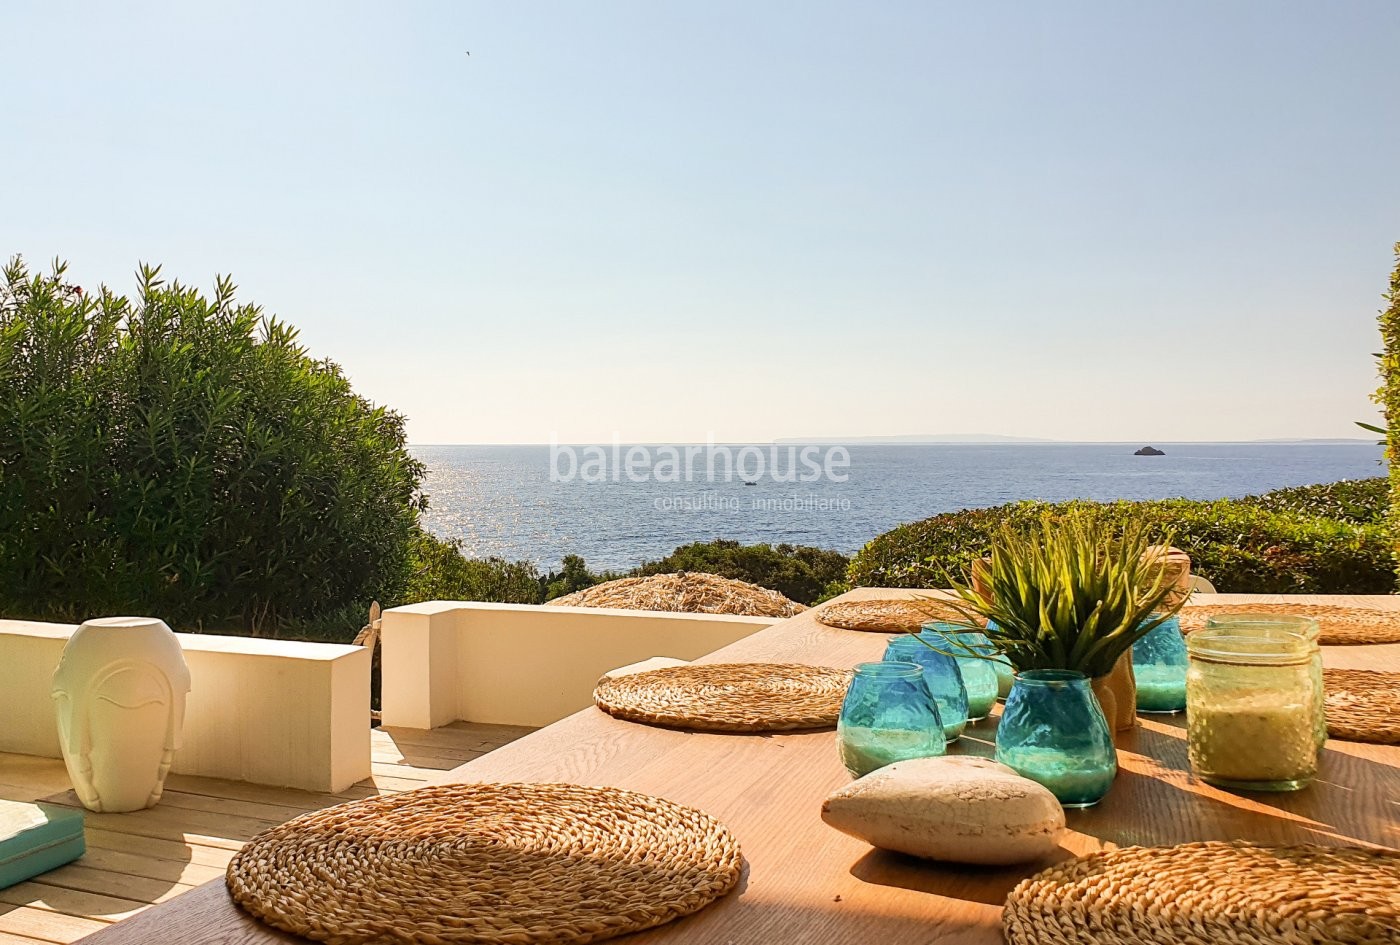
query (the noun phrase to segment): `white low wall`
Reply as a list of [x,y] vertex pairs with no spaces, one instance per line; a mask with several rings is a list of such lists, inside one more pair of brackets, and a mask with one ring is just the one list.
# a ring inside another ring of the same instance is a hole
[[776,623],[778,618],[460,602],[428,602],[385,611],[381,634],[382,707],[383,725],[429,729],[456,721],[529,726],[545,726],[592,704],[591,694],[599,678],[607,671],[657,655],[690,661]]
[[[364,647],[197,634],[177,634],[192,678],[185,719],[182,748],[175,754],[174,772],[336,793],[371,775],[369,707],[371,653]],[[54,671],[74,625],[0,620],[0,666],[4,666],[4,684],[0,686],[0,751],[55,757],[61,756],[51,690]]]

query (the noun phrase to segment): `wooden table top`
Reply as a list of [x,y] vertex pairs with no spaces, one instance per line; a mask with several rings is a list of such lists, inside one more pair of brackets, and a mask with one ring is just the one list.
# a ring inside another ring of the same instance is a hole
[[[733,829],[748,863],[740,888],[694,916],[623,939],[636,945],[741,945],[773,942],[832,943],[1000,943],[1000,907],[1012,886],[1051,862],[1011,868],[982,868],[933,863],[878,851],[823,824],[818,813],[824,797],[850,780],[837,758],[834,731],[764,736],[687,733],[628,723],[589,708],[447,773],[446,781],[552,781],[615,786],[657,795],[707,811]],[[1119,736],[1120,773],[1109,795],[1094,809],[1066,812],[1070,829],[1058,858],[1124,845],[1239,839],[1268,843],[1364,844],[1400,849],[1400,747],[1329,741],[1316,783],[1293,794],[1233,794],[1196,782],[1188,774],[1183,717],[1146,717],[1137,731]],[[92,945],[263,945],[304,941],[272,930],[241,913],[219,880],[81,940]],[[846,667],[880,657],[888,635],[828,629],[807,613],[775,625],[697,662],[783,661]],[[1400,671],[1400,644],[1324,648],[1326,666]],[[1201,602],[1280,602],[1345,604],[1400,610],[1400,598],[1203,594]],[[995,721],[988,720],[970,727],[953,751],[991,755]],[[840,599],[906,596],[908,592],[860,589]]]

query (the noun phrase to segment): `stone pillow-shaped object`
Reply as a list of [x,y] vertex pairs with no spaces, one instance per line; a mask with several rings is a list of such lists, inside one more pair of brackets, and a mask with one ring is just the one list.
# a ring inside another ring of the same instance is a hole
[[1050,790],[1003,765],[981,757],[943,756],[900,761],[877,770],[832,793],[822,805],[822,819],[832,827],[880,848],[931,859],[982,865],[1004,865],[1041,860],[1057,848],[1066,826],[1063,809]]

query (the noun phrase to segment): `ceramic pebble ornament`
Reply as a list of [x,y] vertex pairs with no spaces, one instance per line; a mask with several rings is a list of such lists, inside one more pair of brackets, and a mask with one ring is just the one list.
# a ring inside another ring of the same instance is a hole
[[881,848],[924,858],[983,865],[1004,865],[1039,860],[1057,848],[1065,827],[1064,811],[1050,790],[999,763],[979,757],[945,756],[903,760],[879,769],[834,792],[822,805],[822,818],[829,826]]

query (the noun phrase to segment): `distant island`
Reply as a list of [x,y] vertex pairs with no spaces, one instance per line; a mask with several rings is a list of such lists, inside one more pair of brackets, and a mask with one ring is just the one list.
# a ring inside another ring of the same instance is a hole
[[1165,455],[1165,452],[1152,446],[1144,446],[1135,451],[1133,455],[1140,456],[1160,456]]

